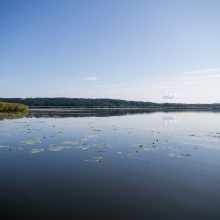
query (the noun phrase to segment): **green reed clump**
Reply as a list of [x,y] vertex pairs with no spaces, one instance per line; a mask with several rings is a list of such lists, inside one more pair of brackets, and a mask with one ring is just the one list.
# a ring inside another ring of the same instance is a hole
[[21,104],[16,103],[12,103],[0,102],[0,112],[27,112],[28,110],[28,106]]

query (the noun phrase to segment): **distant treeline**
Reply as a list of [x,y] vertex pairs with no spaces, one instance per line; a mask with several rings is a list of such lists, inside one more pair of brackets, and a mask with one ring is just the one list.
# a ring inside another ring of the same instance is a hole
[[220,110],[220,104],[191,104],[169,103],[157,103],[149,102],[135,101],[131,101],[112,99],[95,99],[73,98],[0,98],[0,102],[7,102],[20,103],[26,105],[30,107],[73,107],[78,108],[82,107],[91,108],[102,108],[106,107],[111,108],[139,108],[168,109],[193,109],[216,110]]

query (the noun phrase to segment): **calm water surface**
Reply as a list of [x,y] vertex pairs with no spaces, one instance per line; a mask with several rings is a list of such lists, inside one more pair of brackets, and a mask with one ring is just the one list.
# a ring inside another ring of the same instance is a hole
[[1,219],[96,219],[148,219],[209,220],[220,219],[220,114],[209,112],[161,112],[153,113],[141,111],[104,110],[68,111],[47,111],[34,111],[27,116],[22,118],[0,120],[0,211]]

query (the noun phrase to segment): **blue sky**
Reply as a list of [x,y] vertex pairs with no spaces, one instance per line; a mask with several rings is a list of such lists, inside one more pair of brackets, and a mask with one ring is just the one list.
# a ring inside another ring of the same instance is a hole
[[24,0],[0,0],[0,97],[67,97],[112,98],[161,102],[168,102],[205,103],[220,102],[220,0],[186,0],[182,1],[170,0],[76,0],[38,0],[34,1]]

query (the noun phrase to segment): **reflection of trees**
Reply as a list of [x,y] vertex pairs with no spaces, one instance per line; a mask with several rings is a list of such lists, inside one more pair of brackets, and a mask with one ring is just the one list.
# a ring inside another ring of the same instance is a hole
[[[136,108],[130,109],[118,109],[120,108],[112,109],[103,109],[105,108],[97,109],[91,109],[87,108],[83,109],[66,109],[59,108],[61,109],[30,109],[29,113],[0,113],[0,120],[9,119],[16,119],[26,117],[78,117],[102,117],[119,116],[123,115],[142,114],[150,114],[159,112],[163,112],[167,113],[172,112],[204,112],[205,110],[175,110],[162,110],[156,109],[158,110],[152,109],[134,109]],[[213,111],[208,111],[214,113],[218,113],[218,110],[217,112]]]
[[[31,109],[29,113],[29,117],[103,117],[118,116],[123,115],[142,114],[149,114],[159,112],[189,112],[190,110],[162,110],[144,109]],[[191,110],[191,112],[194,111],[196,110]]]
[[16,119],[26,117],[28,116],[28,113],[0,113],[0,120],[11,119]]

